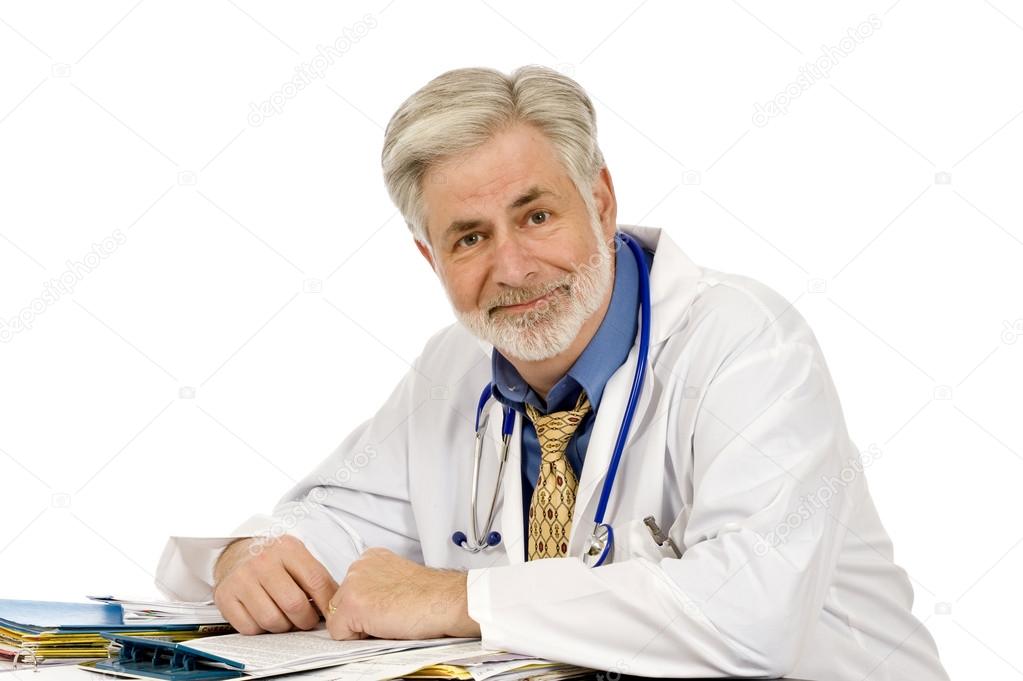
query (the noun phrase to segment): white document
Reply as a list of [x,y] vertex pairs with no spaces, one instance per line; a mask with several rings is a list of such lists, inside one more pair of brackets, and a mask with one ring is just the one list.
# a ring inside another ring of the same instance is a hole
[[[556,663],[542,659],[535,658],[531,659],[524,659],[500,662],[490,662],[467,667],[468,672],[472,675],[474,681],[485,681],[494,677],[505,674],[514,670],[521,669],[525,667],[542,667],[561,666]],[[507,677],[501,676],[502,680]]]
[[128,599],[109,596],[87,596],[94,601],[121,605],[123,612],[123,619],[126,624],[145,623],[168,624],[192,624],[225,623],[226,620],[212,601],[190,602],[153,599]]
[[434,665],[447,663],[451,660],[481,652],[481,643],[476,641],[402,651],[376,656],[372,658],[335,667],[303,672],[289,676],[289,680],[302,681],[382,681],[408,675],[420,669]]
[[500,677],[500,681],[524,681],[528,679],[531,681],[559,681],[563,679],[570,679],[593,674],[593,670],[569,665],[553,665],[555,666],[533,669],[527,669],[507,674]]
[[462,666],[468,666],[477,665],[494,662],[503,662],[534,659],[532,656],[514,653],[499,651],[489,650],[481,648],[477,654],[454,660],[449,660],[446,664]]
[[329,633],[321,622],[321,628],[309,631],[301,631],[252,635],[232,634],[193,639],[181,645],[185,648],[211,654],[243,664],[245,673],[298,671],[338,665],[373,656],[397,651],[466,642],[478,639],[446,638],[419,640],[400,640],[368,639],[339,641],[331,639]]
[[[547,679],[551,681],[589,674],[590,670],[551,661],[514,654],[485,650],[479,640],[471,642],[391,653],[336,667],[305,672],[289,676],[289,680],[300,681],[381,681],[406,676],[426,667],[437,665],[463,666],[472,676],[475,681],[518,681],[528,678]],[[464,664],[470,661],[474,664]]]

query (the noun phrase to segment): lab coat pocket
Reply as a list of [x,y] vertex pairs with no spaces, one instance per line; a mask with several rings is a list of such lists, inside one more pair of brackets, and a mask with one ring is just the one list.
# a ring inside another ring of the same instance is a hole
[[643,517],[623,523],[614,528],[615,538],[614,561],[621,561],[639,557],[657,560],[664,558],[678,558],[670,543],[666,541],[660,547],[655,540],[652,531],[646,524]]

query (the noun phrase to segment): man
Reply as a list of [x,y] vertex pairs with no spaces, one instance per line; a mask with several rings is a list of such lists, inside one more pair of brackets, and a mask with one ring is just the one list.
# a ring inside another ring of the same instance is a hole
[[[614,186],[597,144],[594,109],[577,83],[547,68],[526,66],[507,76],[491,69],[460,69],[440,75],[404,102],[387,127],[382,159],[387,188],[413,233],[417,248],[440,279],[459,321],[434,335],[384,405],[279,502],[271,518],[256,517],[229,538],[170,540],[160,565],[158,582],[173,598],[213,598],[227,619],[242,633],[313,628],[323,613],[333,638],[481,636],[486,646],[644,676],[794,676],[817,679],[946,679],[932,639],[911,612],[912,590],[875,510],[820,348],[802,317],[774,291],[752,279],[698,267],[659,229],[618,226]],[[637,371],[645,376],[613,484],[604,496],[614,445]],[[610,558],[596,568],[583,561],[599,507],[614,533]],[[478,502],[473,505],[475,427],[471,411],[489,382],[483,414],[493,425],[484,436]],[[503,407],[514,413],[505,476],[497,480]],[[495,535],[478,536],[496,487]],[[642,289],[649,276],[650,328],[642,325]],[[638,365],[642,334],[649,334],[649,357]],[[643,248],[626,246],[627,233]]]

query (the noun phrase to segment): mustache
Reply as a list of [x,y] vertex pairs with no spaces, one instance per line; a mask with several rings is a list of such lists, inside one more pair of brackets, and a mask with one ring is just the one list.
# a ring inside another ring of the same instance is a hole
[[485,304],[484,308],[489,314],[499,307],[522,304],[543,297],[556,290],[562,288],[569,293],[573,278],[571,274],[562,279],[554,281],[533,289],[514,289],[492,299]]

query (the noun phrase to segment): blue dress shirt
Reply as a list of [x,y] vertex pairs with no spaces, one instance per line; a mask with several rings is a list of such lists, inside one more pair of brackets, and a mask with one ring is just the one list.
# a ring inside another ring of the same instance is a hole
[[[625,361],[633,345],[638,328],[639,287],[637,262],[627,244],[616,234],[615,274],[611,299],[604,318],[595,335],[566,374],[550,389],[546,402],[530,387],[511,363],[495,347],[492,354],[492,369],[495,398],[522,414],[521,472],[524,528],[528,533],[528,511],[538,474],[541,457],[539,442],[532,423],[526,415],[525,404],[530,404],[542,414],[574,408],[581,389],[587,393],[591,407],[569,442],[566,453],[569,462],[578,478],[582,468],[591,430],[606,382]],[[647,269],[651,266],[653,253],[644,249]]]

